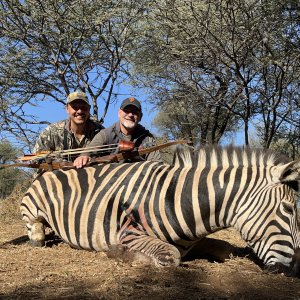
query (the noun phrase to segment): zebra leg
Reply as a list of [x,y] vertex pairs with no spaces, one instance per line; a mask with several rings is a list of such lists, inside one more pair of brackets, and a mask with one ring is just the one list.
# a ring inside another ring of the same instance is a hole
[[126,263],[133,264],[131,263],[137,264],[141,263],[149,265],[153,263],[153,260],[148,256],[139,251],[128,249],[126,246],[118,244],[119,245],[113,245],[109,246],[109,248],[106,252],[107,256],[114,259],[119,260]]
[[179,266],[181,259],[181,255],[178,249],[174,246],[157,238],[157,237],[147,235],[146,233],[132,226],[123,231],[120,237],[120,242],[122,246],[124,246],[127,251],[135,253],[136,258],[139,251],[143,256],[145,255],[150,258],[153,263],[157,266]]
[[44,224],[40,222],[35,222],[37,223],[28,223],[26,224],[29,240],[30,240],[30,244],[34,247],[41,247],[45,245],[45,229]]

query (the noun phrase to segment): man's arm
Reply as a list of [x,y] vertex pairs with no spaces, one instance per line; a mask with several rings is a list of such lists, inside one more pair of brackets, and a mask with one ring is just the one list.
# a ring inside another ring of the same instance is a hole
[[[95,147],[105,145],[107,144],[107,138],[105,133],[104,130],[102,130],[96,134],[92,140],[87,146],[87,148],[90,147]],[[76,168],[81,168],[88,164],[87,163],[91,161],[91,157],[93,156],[94,152],[88,152],[79,156],[75,159],[73,163]]]
[[146,160],[151,161],[162,161],[161,156],[159,151],[154,151],[152,152],[151,152],[147,154],[146,153],[146,157],[145,155]]
[[[92,140],[87,146],[88,147],[95,147],[105,145],[107,145],[107,137],[104,130],[102,130],[96,134]],[[89,152],[88,155],[91,156],[93,155],[93,152]]]
[[36,153],[42,151],[52,151],[56,150],[54,145],[53,142],[51,130],[51,126],[48,126],[39,136],[35,144],[34,149],[34,153]]
[[[145,155],[145,159],[149,161],[162,161],[161,156],[159,150],[155,151],[149,153]],[[156,145],[156,141],[154,137],[149,137],[145,140],[147,140],[147,144],[152,145]]]

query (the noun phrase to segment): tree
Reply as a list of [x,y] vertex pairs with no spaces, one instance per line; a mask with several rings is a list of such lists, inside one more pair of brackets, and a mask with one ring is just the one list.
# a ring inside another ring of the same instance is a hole
[[160,107],[168,107],[168,102],[189,102],[189,107],[199,116],[191,125],[193,130],[198,131],[201,144],[218,142],[227,132],[242,126],[244,130],[245,144],[249,145],[249,126],[257,118],[263,118],[262,127],[264,131],[263,142],[264,147],[268,148],[284,122],[288,122],[288,117],[293,109],[291,96],[296,90],[299,80],[299,48],[292,46],[299,31],[295,27],[295,21],[290,18],[284,18],[287,1],[247,1],[243,0],[233,1],[197,1],[189,0],[183,1],[156,1],[156,6],[149,15],[149,20],[143,29],[149,34],[141,42],[134,57],[137,84],[150,88],[153,93],[153,102]]
[[[289,128],[289,132],[299,133],[299,54],[299,21],[297,1],[291,0],[235,0],[204,0],[200,1],[190,0],[137,1],[129,0],[114,1],[100,0],[91,1],[59,0],[31,1],[0,0],[1,9],[0,14],[1,43],[0,50],[0,121],[2,132],[10,132],[21,137],[28,144],[32,143],[36,132],[31,125],[48,122],[26,114],[27,105],[36,105],[42,101],[50,100],[65,104],[66,95],[75,88],[80,88],[87,92],[92,100],[92,110],[93,118],[103,122],[109,106],[116,96],[120,85],[125,82],[149,92],[153,104],[174,119],[178,133],[191,136],[196,144],[218,143],[230,132],[243,129],[245,144],[249,145],[249,127],[258,120],[263,119],[257,126],[263,147],[271,147],[273,141],[281,136],[282,128]],[[99,102],[104,111],[100,117]]]
[[[50,100],[65,104],[66,97],[73,89],[80,88],[86,92],[92,100],[92,114],[94,119],[103,122],[110,104],[115,98],[118,86],[126,77],[127,67],[126,56],[132,49],[132,42],[135,38],[135,24],[143,16],[144,6],[144,1],[114,1],[102,0],[92,1],[88,0],[80,1],[71,0],[63,1],[52,0],[32,1],[0,0],[0,26],[1,30],[0,65],[0,120],[1,128],[16,135],[20,135],[29,145],[33,139],[28,135],[36,133],[30,129],[32,124],[44,124],[47,120],[41,121],[35,116],[26,115],[26,106],[31,105],[36,105],[41,101]],[[103,113],[99,116],[99,101],[102,101]]]
[[265,22],[264,31],[261,31],[262,41],[259,55],[257,55],[258,59],[258,68],[257,85],[252,87],[259,104],[259,109],[258,111],[262,118],[262,123],[257,126],[258,132],[261,138],[261,143],[264,148],[270,147],[279,140],[283,141],[283,132],[285,132],[286,142],[290,143],[292,138],[293,132],[299,132],[299,81],[300,77],[299,68],[299,28],[299,23],[295,17],[291,13],[290,5],[291,1],[283,1],[279,4],[271,1],[267,5],[262,7],[262,14],[265,18]]
[[[29,173],[19,169],[15,168],[8,168],[0,170],[0,199],[4,199],[12,192],[16,185],[26,181],[29,177]],[[18,156],[21,152],[14,147],[9,142],[4,140],[0,144],[0,164],[8,164]]]
[[190,111],[189,107],[184,104],[187,104],[178,102],[176,103],[168,103],[168,105],[161,109],[162,110],[158,113],[153,122],[156,127],[160,129],[160,134],[168,140],[177,139],[187,139],[191,140],[195,145],[197,142],[196,132],[193,131],[190,125],[193,121],[192,119],[194,115],[194,113]]

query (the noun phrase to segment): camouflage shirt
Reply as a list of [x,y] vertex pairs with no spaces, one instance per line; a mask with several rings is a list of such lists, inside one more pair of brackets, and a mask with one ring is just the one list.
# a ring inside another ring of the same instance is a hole
[[[88,118],[86,125],[85,133],[83,138],[80,142],[76,137],[70,128],[70,120],[65,120],[54,123],[48,126],[40,135],[35,145],[34,152],[45,151],[56,151],[72,149],[83,148],[89,145],[92,140],[97,133],[104,128],[103,126]],[[63,157],[69,160],[73,161],[76,157]]]

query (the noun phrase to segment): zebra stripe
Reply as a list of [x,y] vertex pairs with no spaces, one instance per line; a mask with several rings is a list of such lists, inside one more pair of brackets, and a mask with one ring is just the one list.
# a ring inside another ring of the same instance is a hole
[[300,169],[300,162],[289,162],[285,159],[280,159],[272,153],[231,147],[227,148],[204,148],[196,153],[179,146],[172,165],[149,161],[126,164],[106,164],[89,167],[80,170],[56,171],[46,173],[34,182],[22,200],[21,212],[29,230],[29,235],[34,245],[39,245],[44,242],[33,238],[44,236],[38,232],[42,227],[34,225],[41,223],[51,226],[62,239],[74,247],[99,251],[108,251],[114,246],[122,246],[127,251],[136,251],[146,254],[158,265],[180,264],[180,256],[184,254],[204,236],[221,229],[232,226],[238,230],[243,238],[266,265],[288,270],[292,268],[294,273],[299,271],[299,263],[295,258],[299,248],[299,235],[296,218],[296,207],[294,191],[298,184]]

